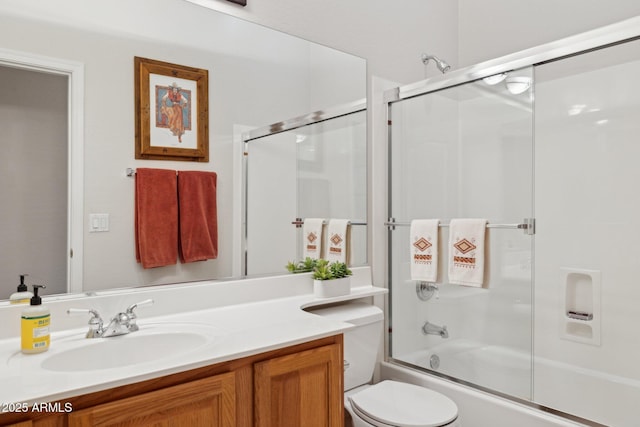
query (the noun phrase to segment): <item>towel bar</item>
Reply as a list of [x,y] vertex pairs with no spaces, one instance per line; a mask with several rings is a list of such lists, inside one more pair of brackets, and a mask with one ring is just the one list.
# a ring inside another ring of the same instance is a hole
[[[486,228],[507,229],[519,229],[523,230],[525,234],[530,235],[535,234],[535,218],[525,218],[522,223],[512,224],[487,224]],[[394,230],[396,226],[409,226],[412,224],[409,222],[398,222],[393,218],[389,218],[389,220],[383,224],[391,230]],[[449,224],[442,224],[442,223],[438,226],[444,228],[449,227]]]
[[[291,222],[291,224],[296,226],[296,228],[301,228],[305,221],[301,218],[296,218],[295,220]],[[363,225],[367,225],[367,223],[363,221],[350,221],[349,224],[352,225],[359,225],[357,226]],[[327,224],[326,220],[325,222],[324,220],[323,224]]]

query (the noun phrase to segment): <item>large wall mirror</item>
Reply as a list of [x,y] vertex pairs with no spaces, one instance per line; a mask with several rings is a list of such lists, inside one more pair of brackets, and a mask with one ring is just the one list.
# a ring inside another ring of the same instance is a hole
[[[2,168],[11,171],[11,185],[17,196],[34,203],[9,206],[3,201],[2,218],[3,236],[10,231],[24,246],[41,249],[37,255],[19,255],[16,247],[3,237],[2,254],[14,253],[17,261],[0,263],[0,299],[8,298],[18,283],[20,274],[29,274],[27,282],[47,284],[47,295],[70,291],[81,292],[242,276],[242,187],[242,132],[366,97],[366,60],[181,0],[119,0],[88,4],[83,0],[3,0],[0,4],[0,32],[4,50],[0,52],[0,72],[4,87],[18,88],[16,81],[27,82],[11,96],[0,98],[0,111],[9,121],[32,115],[27,110],[7,115],[12,101],[20,103],[20,108],[61,107],[47,119],[21,125],[23,129],[37,128],[42,132],[46,123],[56,125],[61,133],[52,140],[57,156],[43,154],[43,133],[14,132],[10,138],[22,138],[19,144],[33,148],[19,155],[2,138]],[[218,173],[217,195],[219,232],[219,254],[216,260],[144,270],[135,260],[134,229],[134,179],[127,176],[126,169],[143,167],[183,170],[209,170]],[[134,160],[134,56],[209,70],[209,163]],[[74,72],[54,72],[29,65],[1,61],[8,52],[50,62],[61,61],[75,67],[81,82],[82,102],[71,102]],[[62,190],[54,198],[61,207],[55,213],[51,202],[20,187],[25,181],[48,182],[45,169],[59,172]],[[58,215],[56,243],[44,243],[51,233],[39,229],[27,213],[40,210],[43,217]],[[108,214],[108,231],[92,232],[91,214]],[[68,269],[70,250],[76,251],[70,263],[77,268]],[[76,138],[69,137],[79,125],[82,130]],[[21,102],[29,91],[30,107]],[[81,166],[74,176],[72,166],[75,161]],[[72,211],[81,212],[73,222]],[[68,240],[75,227],[75,240]],[[274,183],[280,178],[274,168]],[[283,266],[277,265],[273,271],[283,271]]]

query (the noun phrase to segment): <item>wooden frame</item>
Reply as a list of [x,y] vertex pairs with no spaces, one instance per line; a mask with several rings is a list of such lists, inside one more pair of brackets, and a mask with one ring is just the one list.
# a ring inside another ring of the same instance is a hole
[[135,83],[135,159],[209,162],[208,113],[208,71],[139,57],[134,57]]

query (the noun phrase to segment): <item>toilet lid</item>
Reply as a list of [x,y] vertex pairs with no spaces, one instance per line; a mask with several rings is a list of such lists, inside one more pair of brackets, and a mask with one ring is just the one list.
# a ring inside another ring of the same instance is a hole
[[386,380],[367,388],[349,397],[353,407],[372,419],[378,421],[383,424],[401,427],[438,427],[448,424],[457,418],[458,412],[456,404],[449,398],[441,394],[425,388],[411,384]]

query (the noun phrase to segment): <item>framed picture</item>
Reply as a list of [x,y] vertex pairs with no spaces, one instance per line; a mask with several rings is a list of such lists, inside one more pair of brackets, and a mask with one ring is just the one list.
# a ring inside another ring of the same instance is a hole
[[208,71],[139,57],[134,57],[135,79],[135,159],[174,160],[209,162],[208,113]]

